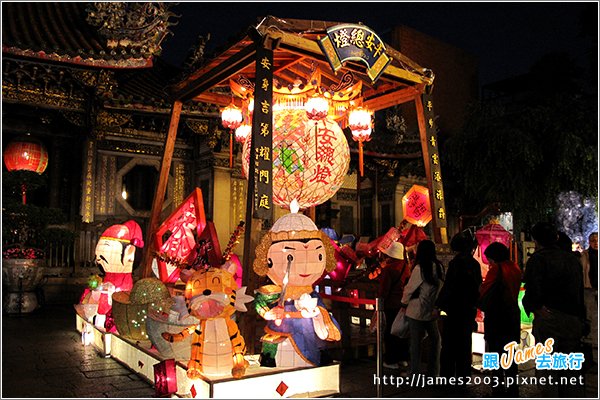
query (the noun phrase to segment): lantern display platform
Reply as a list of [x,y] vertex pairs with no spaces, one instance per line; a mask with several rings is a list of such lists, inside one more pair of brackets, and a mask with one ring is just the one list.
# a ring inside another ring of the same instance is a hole
[[[250,363],[244,377],[236,380],[232,377],[207,378],[191,380],[186,376],[187,369],[185,363],[176,362],[177,391],[176,397],[208,398],[310,398],[332,396],[340,393],[340,365],[337,363],[325,366],[304,368],[268,368],[259,366],[258,355],[246,355],[246,360]],[[148,381],[154,384],[154,365],[164,360],[157,351],[152,349],[149,341],[134,341],[123,338],[117,334],[107,333],[87,322],[83,316],[76,314],[76,328],[80,333],[86,330],[94,336],[91,343],[99,352],[103,356],[109,356],[117,360]]]

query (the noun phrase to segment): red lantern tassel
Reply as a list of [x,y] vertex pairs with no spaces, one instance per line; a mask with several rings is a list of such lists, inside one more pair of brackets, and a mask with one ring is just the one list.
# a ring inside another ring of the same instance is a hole
[[361,178],[364,174],[363,161],[363,152],[362,141],[359,140],[359,169]]
[[21,186],[22,196],[22,204],[25,205],[26,205],[26,185],[24,182]]
[[230,168],[234,167],[233,166],[233,131],[234,130],[230,129],[230,141],[229,145],[230,155],[229,153]]

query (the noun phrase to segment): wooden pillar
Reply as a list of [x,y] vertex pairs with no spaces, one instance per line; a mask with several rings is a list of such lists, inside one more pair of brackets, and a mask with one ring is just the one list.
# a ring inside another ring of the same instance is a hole
[[[421,146],[428,188],[429,192],[430,206],[432,214],[435,212],[434,198],[433,196],[434,190],[430,159],[426,124],[423,105],[422,101],[420,96],[415,96],[415,104],[419,129]],[[442,243],[442,235],[436,223],[436,218],[432,215],[432,224],[433,238],[435,243]]]
[[[415,104],[417,111],[417,118],[419,125],[419,135],[421,139],[421,150],[423,153],[423,162],[425,165],[425,174],[427,178],[427,187],[429,190],[429,204],[431,208],[431,225],[433,233],[433,239],[435,243],[448,243],[448,238],[446,228],[446,221],[444,200],[439,162],[440,162],[438,153],[437,136],[435,130],[432,111],[428,112],[429,117],[425,118],[425,112],[421,96],[415,96]],[[443,219],[438,215],[439,211],[444,213]],[[434,178],[432,169],[435,169],[436,177]],[[437,162],[432,161],[434,156]],[[429,129],[426,125],[430,123]],[[435,196],[440,196],[437,200]]]
[[153,241],[153,234],[158,228],[161,213],[164,201],[164,198],[167,187],[170,168],[175,144],[182,106],[182,101],[176,100],[173,105],[168,133],[165,142],[158,184],[154,198],[149,225],[145,237],[145,246],[144,251],[142,277],[144,278],[153,276],[151,267],[152,263]]

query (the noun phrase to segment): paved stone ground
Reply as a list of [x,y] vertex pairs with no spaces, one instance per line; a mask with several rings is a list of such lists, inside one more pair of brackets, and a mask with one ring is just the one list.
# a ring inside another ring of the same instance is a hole
[[[72,306],[48,305],[27,316],[15,317],[2,316],[2,398],[105,398],[149,398],[155,395],[153,385],[110,358],[102,358],[91,346],[85,347],[81,344],[80,335],[75,329],[75,318]],[[374,380],[376,365],[374,357],[364,357],[346,361],[341,365],[341,394],[337,397],[356,398],[377,397],[377,390]],[[462,392],[440,387],[419,388],[383,386],[382,397],[409,397],[422,398],[445,397],[491,397],[491,387],[482,384],[470,387]],[[598,371],[595,366],[586,376],[587,397],[597,398],[597,379]],[[521,388],[520,397],[540,397],[540,392],[534,386]],[[527,365],[520,371],[520,375],[533,375],[532,365]],[[399,376],[398,371],[384,370],[384,374]],[[475,376],[484,376],[476,372]]]

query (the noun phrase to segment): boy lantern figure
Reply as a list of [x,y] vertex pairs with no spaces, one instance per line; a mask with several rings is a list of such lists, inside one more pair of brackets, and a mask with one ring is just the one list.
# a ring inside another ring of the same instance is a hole
[[102,284],[95,290],[86,289],[83,294],[81,303],[98,303],[98,314],[96,318],[96,326],[105,326],[109,331],[113,324],[104,324],[105,317],[112,310],[112,293],[120,291],[130,291],[133,287],[132,273],[136,250],[144,246],[141,228],[133,219],[121,224],[112,225],[103,232],[97,244],[95,251],[95,260],[105,273]]
[[267,275],[274,284],[263,286],[258,289],[255,304],[257,313],[267,320],[265,334],[261,339],[263,346],[260,365],[286,367],[312,366],[321,364],[320,352],[328,341],[339,341],[341,337],[339,325],[326,309],[322,300],[312,286],[322,275],[325,270],[332,272],[336,266],[333,248],[327,235],[318,229],[312,220],[291,207],[292,213],[285,215],[279,219],[262,239],[256,250],[256,257],[253,267],[255,272],[261,276]]

